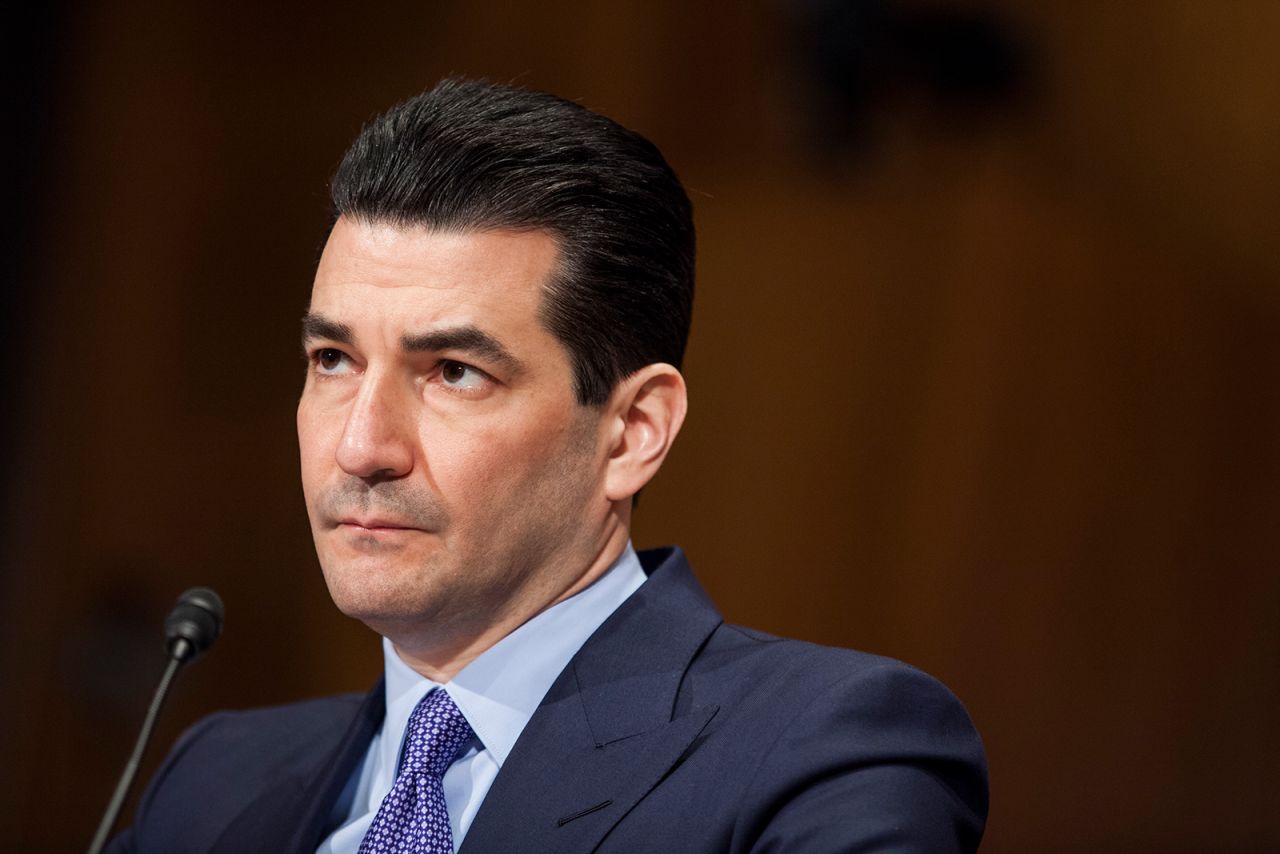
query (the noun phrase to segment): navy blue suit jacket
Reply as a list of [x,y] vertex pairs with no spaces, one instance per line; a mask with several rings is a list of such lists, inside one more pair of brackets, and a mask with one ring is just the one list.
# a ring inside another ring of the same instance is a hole
[[[980,839],[988,807],[983,746],[964,709],[945,687],[920,671],[890,659],[777,638],[724,623],[677,549],[642,554],[649,580],[600,627],[558,677],[515,745],[463,841],[462,852],[839,852],[853,851],[942,852],[974,850]],[[327,833],[334,804],[385,715],[380,684],[366,696],[346,696],[254,711],[216,714],[196,724],[177,743],[143,796],[134,826],[112,842],[112,854],[127,852],[284,852],[311,853]]]

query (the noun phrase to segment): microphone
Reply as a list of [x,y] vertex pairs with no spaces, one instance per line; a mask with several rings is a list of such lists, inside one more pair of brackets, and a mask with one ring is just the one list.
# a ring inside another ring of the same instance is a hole
[[89,854],[99,854],[106,842],[131,787],[161,708],[178,669],[208,649],[220,634],[224,616],[224,607],[220,597],[210,588],[196,587],[183,593],[165,620],[167,664],[147,713],[132,753],[89,848]]
[[219,637],[224,617],[224,606],[219,596],[210,588],[198,587],[183,592],[165,622],[166,645],[169,655],[183,663],[192,660],[206,650]]

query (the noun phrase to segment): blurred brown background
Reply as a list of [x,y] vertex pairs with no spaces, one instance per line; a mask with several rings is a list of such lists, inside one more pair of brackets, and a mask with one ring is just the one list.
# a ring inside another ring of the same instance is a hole
[[220,647],[181,678],[148,757],[147,774],[182,728],[207,711],[368,688],[381,662],[375,636],[333,611],[314,561],[297,480],[293,412],[302,372],[296,330],[326,219],[326,178],[364,119],[450,72],[514,81],[577,99],[647,134],[661,146],[694,195],[700,233],[699,295],[688,367],[693,412],[674,454],[640,506],[637,544],[682,543],[728,618],[772,631],[901,657],[938,675],[964,699],[987,742],[993,785],[986,851],[1249,851],[1280,847],[1280,240],[1280,2],[911,2],[836,0],[485,3],[181,3],[138,1],[54,4],[11,32],[15,103],[6,241],[4,465],[0,584],[4,711],[0,724],[0,848],[27,851],[83,850],[126,757],[161,665],[159,622],[181,589],[207,583],[222,592],[230,614]]

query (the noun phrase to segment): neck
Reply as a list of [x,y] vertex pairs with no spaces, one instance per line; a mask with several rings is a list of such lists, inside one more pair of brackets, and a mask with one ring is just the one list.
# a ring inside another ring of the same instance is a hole
[[391,641],[398,656],[417,673],[437,683],[447,683],[476,658],[526,622],[544,611],[584,590],[604,575],[623,553],[629,538],[629,527],[625,524],[617,524],[610,530],[583,569],[557,584],[545,573],[540,580],[542,584],[526,591],[508,603],[508,609],[501,615],[483,614],[484,625],[455,633],[452,637],[440,637],[437,633],[413,631],[384,633]]

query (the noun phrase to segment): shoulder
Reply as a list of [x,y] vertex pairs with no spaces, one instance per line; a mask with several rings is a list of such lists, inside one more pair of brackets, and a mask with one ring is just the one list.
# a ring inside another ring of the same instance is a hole
[[880,655],[775,637],[758,631],[725,624],[712,635],[690,672],[722,697],[731,716],[735,707],[772,718],[780,729],[858,736],[840,746],[867,761],[897,757],[951,756],[985,772],[984,754],[978,733],[960,700],[940,680],[909,664]]
[[740,794],[745,805],[736,835],[768,849],[769,844],[825,850],[819,840],[879,837],[892,850],[894,839],[902,850],[970,851],[980,838],[987,810],[987,768],[981,739],[962,703],[935,677],[900,661],[872,654],[779,638],[739,626],[725,625],[713,633],[689,672],[700,700],[722,706],[716,719],[726,740],[752,744],[751,755],[740,764],[746,781]]
[[711,636],[693,663],[692,672],[708,674],[713,679],[735,684],[746,694],[772,693],[785,707],[795,708],[822,697],[834,698],[843,696],[884,713],[894,713],[917,707],[922,701],[940,711],[963,709],[954,695],[936,678],[904,662],[876,654],[783,638],[741,626],[722,624]]
[[112,851],[163,850],[166,846],[154,842],[177,833],[188,839],[212,840],[236,816],[264,792],[286,780],[305,780],[319,771],[318,764],[325,761],[351,725],[365,696],[352,694],[247,710],[218,712],[200,719],[181,735],[149,782],[139,804],[133,826],[113,842]]
[[250,759],[256,765],[269,760],[272,768],[278,771],[314,757],[316,744],[337,741],[349,726],[363,699],[363,695],[350,694],[255,709],[216,712],[201,719],[187,729],[175,743],[157,777],[183,767],[196,758],[217,768],[237,766]]
[[288,741],[309,741],[328,732],[343,729],[357,711],[364,699],[363,694],[345,694],[280,705],[240,710],[220,711],[205,717],[190,728],[179,742],[208,738],[243,743],[243,739],[264,740],[276,743],[282,736]]

